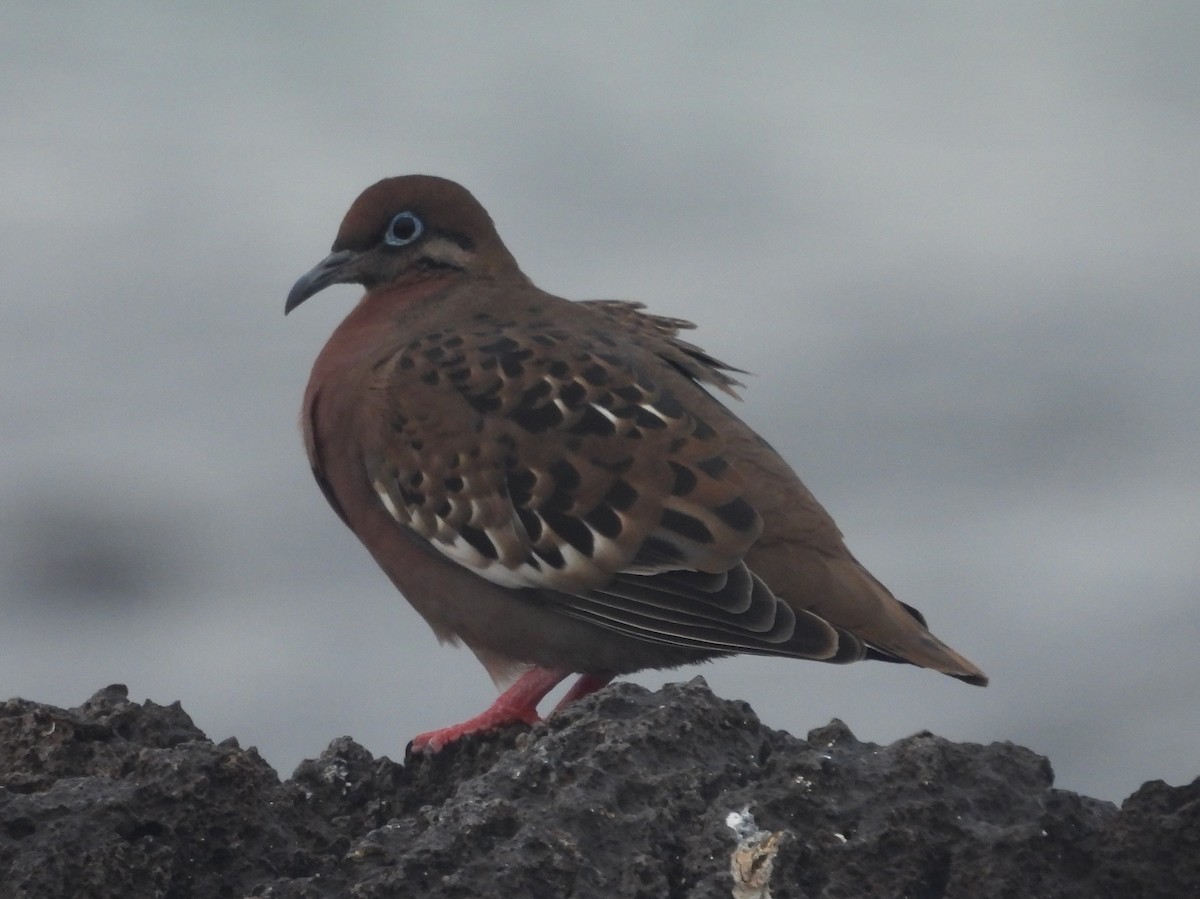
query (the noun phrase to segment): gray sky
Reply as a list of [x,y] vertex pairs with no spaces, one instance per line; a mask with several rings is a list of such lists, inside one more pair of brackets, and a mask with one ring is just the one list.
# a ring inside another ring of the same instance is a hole
[[767,724],[801,734],[838,715],[862,738],[883,742],[926,728],[959,740],[1020,742],[1051,758],[1061,786],[1116,800],[1150,777],[1180,784],[1198,775],[1200,647],[1200,15],[1193,3],[733,4],[13,4],[0,6],[0,254],[4,299],[0,306],[0,693],[71,706],[112,681],[163,704],[178,699],[210,736],[255,744],[283,774],[342,733],[395,758],[414,733],[469,717],[493,699],[493,685],[468,652],[440,646],[324,503],[308,472],[295,422],[310,363],[357,291],[331,289],[285,320],[282,302],[292,282],[327,252],[342,214],[361,188],[384,176],[418,171],[456,178],[479,196],[529,276],[564,297],[631,297],[698,323],[697,342],[754,375],[738,411],[776,445],[837,519],[857,555],[942,636],[993,676],[986,691],[915,669],[743,659],[636,678],[649,686],[702,672],[720,695],[749,700]]

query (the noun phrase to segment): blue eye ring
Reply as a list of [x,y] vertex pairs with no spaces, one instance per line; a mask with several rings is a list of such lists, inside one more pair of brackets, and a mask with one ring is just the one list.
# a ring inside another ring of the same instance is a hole
[[384,233],[384,242],[389,245],[398,247],[410,244],[417,240],[424,232],[424,225],[420,218],[410,211],[404,211],[394,216],[389,223]]

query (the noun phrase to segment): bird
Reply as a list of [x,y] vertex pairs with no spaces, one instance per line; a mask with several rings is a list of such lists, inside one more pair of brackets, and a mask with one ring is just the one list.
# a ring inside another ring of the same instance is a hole
[[383,179],[362,192],[346,212],[329,255],[296,281],[286,300],[285,315],[331,284],[359,284],[366,291],[319,352],[304,394],[300,422],[309,463],[327,502],[442,642],[467,645],[502,691],[492,706],[469,721],[414,736],[408,751],[431,754],[468,735],[540,719],[537,706],[560,682],[579,675],[554,710],[606,686],[616,676],[746,654],[846,663],[867,659],[910,663],[983,687],[986,675],[930,632],[920,611],[899,601],[851,554],[832,518],[778,453],[716,396],[738,397],[737,370],[681,336],[693,323],[651,313],[638,301],[565,299],[541,290],[523,273],[483,206],[457,182],[424,174]]

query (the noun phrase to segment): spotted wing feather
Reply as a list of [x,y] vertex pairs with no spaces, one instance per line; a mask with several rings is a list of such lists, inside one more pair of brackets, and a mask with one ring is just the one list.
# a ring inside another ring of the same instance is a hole
[[[686,406],[676,390],[693,388],[677,374],[732,389],[725,366],[675,336],[688,323],[642,314],[630,303],[581,304],[578,319],[587,323],[568,330],[535,317],[518,323],[482,313],[466,324],[427,333],[412,341],[380,366],[376,382],[390,432],[379,436],[387,451],[368,463],[375,490],[391,515],[449,558],[502,586],[537,589],[564,613],[647,639],[700,648],[829,656],[837,640],[826,623],[805,613],[801,629],[794,614],[741,561],[761,533],[761,518],[744,499],[741,475],[727,462],[721,435]],[[640,355],[621,348],[632,341],[646,348]]]

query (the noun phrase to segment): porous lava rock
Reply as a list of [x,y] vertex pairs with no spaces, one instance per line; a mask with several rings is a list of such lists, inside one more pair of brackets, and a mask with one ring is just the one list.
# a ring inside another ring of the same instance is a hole
[[718,698],[699,679],[653,691],[617,683],[531,729],[516,727],[454,744],[435,756],[391,762],[342,737],[283,782],[252,748],[207,739],[178,704],[131,703],[124,686],[110,686],[69,711],[17,698],[0,706],[0,898],[5,899],[189,897],[497,897],[823,899],[838,897],[1188,897],[1200,896],[1200,779],[1181,788],[1148,782],[1120,806],[1053,788],[1048,760],[1014,744],[957,744],[923,732],[883,747],[860,741],[838,720],[799,738],[763,726],[747,704]]

